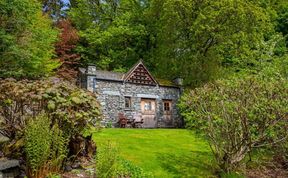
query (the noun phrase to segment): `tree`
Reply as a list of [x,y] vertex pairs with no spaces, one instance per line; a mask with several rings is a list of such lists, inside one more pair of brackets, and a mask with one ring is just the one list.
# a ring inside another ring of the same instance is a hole
[[67,6],[67,5],[64,0],[38,0],[41,2],[43,10],[43,12],[47,14],[52,18],[56,20],[62,19],[60,18],[64,16],[65,16],[65,9]]
[[0,0],[0,66],[0,77],[30,78],[36,78],[50,74],[59,65],[56,60],[52,60],[54,48],[53,44],[56,42],[58,32],[51,27],[51,22],[47,17],[42,15],[40,4],[36,1],[24,0]]
[[259,52],[263,52],[263,44],[270,40],[275,36],[273,11],[268,9],[259,1],[253,1],[235,0],[231,1],[223,0],[214,1],[192,0],[135,0],[137,1],[125,0],[120,1],[114,0],[101,1],[99,0],[78,0],[73,2],[72,8],[69,14],[73,22],[80,32],[80,42],[78,46],[78,50],[81,55],[83,64],[92,63],[97,64],[99,68],[110,70],[121,69],[127,69],[141,57],[153,73],[158,77],[166,79],[172,79],[177,76],[185,78],[185,84],[191,86],[197,86],[215,79],[227,76],[236,72],[248,72],[252,73],[259,69]]
[[187,85],[198,86],[204,83],[224,76],[231,71],[245,70],[251,67],[257,66],[257,59],[253,54],[261,48],[261,44],[265,41],[265,34],[273,32],[273,27],[269,16],[265,10],[255,2],[239,0],[227,1],[228,0],[210,1],[194,0],[186,1],[182,0],[176,1],[169,0],[164,3],[161,19],[161,32],[158,39],[158,47],[156,51],[157,66],[159,69],[159,75],[172,77],[175,76],[183,76]]
[[252,77],[235,78],[228,80],[224,80],[204,85],[202,88],[198,88],[187,93],[181,100],[180,106],[188,128],[198,130],[207,137],[212,151],[220,168],[227,173],[235,170],[248,153],[260,147],[264,147],[281,143],[287,141],[288,122],[288,117],[287,113],[288,107],[288,81],[277,74],[272,77],[267,77],[267,75],[261,75]]
[[78,49],[81,54],[83,64],[84,63],[96,63],[99,68],[111,70],[116,69],[127,69],[132,66],[135,62],[141,58],[145,58],[146,54],[150,51],[147,41],[150,35],[147,31],[145,24],[145,20],[146,16],[145,11],[147,7],[146,1],[135,1],[125,0],[121,1],[113,0],[106,1],[94,0],[90,1],[84,0],[78,0],[75,6],[71,10],[69,14],[73,22],[76,26],[80,33],[81,40]]
[[55,49],[57,56],[61,62],[61,66],[57,69],[57,74],[62,78],[66,79],[70,81],[74,81],[77,77],[77,68],[79,64],[79,61],[80,55],[75,52],[75,48],[77,43],[79,40],[79,36],[77,31],[72,25],[69,19],[63,19],[59,21],[58,21],[56,25],[61,31],[59,35],[59,40],[56,44],[56,49]]

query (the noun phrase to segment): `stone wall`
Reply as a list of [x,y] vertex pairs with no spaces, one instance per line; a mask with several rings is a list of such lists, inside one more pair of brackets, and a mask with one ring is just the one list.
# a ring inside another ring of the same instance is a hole
[[[98,93],[98,100],[102,106],[102,110],[105,119],[104,123],[112,122],[113,124],[117,123],[118,119],[118,113],[120,112],[124,113],[128,118],[132,118],[133,113],[137,112],[140,113],[141,111],[141,98],[150,98],[156,100],[156,109],[157,127],[175,127],[180,126],[181,122],[178,110],[176,105],[180,96],[180,89],[176,87],[153,86],[132,84],[115,81],[109,81],[96,79],[89,75],[87,82],[88,89]],[[163,117],[163,100],[172,100],[172,118],[173,122],[172,125],[167,125]],[[125,96],[131,97],[131,101],[132,105],[130,109],[125,108]]]

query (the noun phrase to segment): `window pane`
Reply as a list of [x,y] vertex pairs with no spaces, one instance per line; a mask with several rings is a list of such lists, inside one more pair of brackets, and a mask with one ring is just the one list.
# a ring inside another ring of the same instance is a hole
[[170,111],[171,108],[170,107],[171,102],[166,101],[165,103],[164,101],[164,111]]
[[147,111],[151,111],[152,109],[152,104],[149,100],[149,102],[145,102],[144,106],[144,110]]
[[125,108],[131,108],[131,97],[125,97]]

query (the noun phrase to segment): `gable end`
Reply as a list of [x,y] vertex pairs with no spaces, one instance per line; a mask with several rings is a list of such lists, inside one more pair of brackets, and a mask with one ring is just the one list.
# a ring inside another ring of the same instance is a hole
[[149,85],[158,85],[158,83],[153,77],[145,66],[142,62],[141,60],[140,62],[131,69],[127,74],[124,80],[125,82],[130,83],[136,84]]

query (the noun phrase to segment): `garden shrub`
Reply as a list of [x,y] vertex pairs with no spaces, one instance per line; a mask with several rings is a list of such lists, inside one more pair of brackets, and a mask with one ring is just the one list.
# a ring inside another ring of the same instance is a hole
[[67,155],[67,147],[68,143],[65,139],[61,130],[57,126],[57,124],[50,128],[51,122],[48,116],[44,115],[41,115],[29,120],[27,126],[25,130],[25,137],[24,148],[26,159],[27,173],[28,177],[33,177],[37,178],[46,177],[50,173],[55,172],[55,173],[60,171],[63,162]]
[[286,141],[288,126],[288,84],[287,79],[275,76],[274,78],[268,77],[255,76],[253,77],[233,78],[229,80],[218,81],[214,83],[207,84],[201,88],[197,88],[187,93],[183,96],[179,105],[181,112],[185,119],[187,128],[198,130],[207,136],[211,149],[221,169],[226,172],[230,172],[236,169],[247,154],[256,148],[272,145]]
[[273,164],[274,164],[275,168],[276,166],[280,167],[279,166],[286,170],[287,172],[288,170],[288,141],[285,141],[287,142],[277,144],[272,150],[271,148],[273,155],[273,160],[269,162]]
[[0,120],[2,120],[0,132],[12,140],[11,144],[6,145],[5,154],[15,156],[15,153],[19,153],[23,144],[23,138],[24,129],[28,120],[36,116],[40,113],[46,113],[51,120],[51,130],[56,124],[62,132],[65,138],[72,142],[77,137],[81,137],[82,132],[90,126],[95,126],[96,122],[100,119],[100,112],[99,105],[94,94],[78,88],[77,86],[68,83],[56,78],[48,78],[50,79],[33,81],[25,80],[17,81],[13,79],[0,80]]

